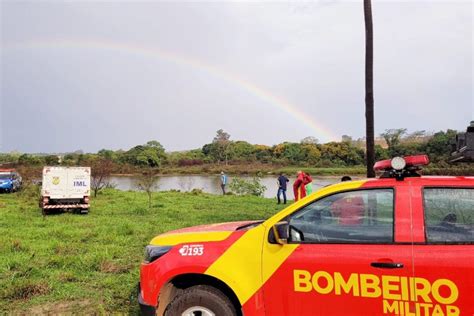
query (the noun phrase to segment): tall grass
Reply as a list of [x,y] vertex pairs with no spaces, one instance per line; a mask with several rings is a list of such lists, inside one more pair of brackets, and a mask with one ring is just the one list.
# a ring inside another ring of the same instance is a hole
[[257,197],[217,196],[199,193],[158,192],[153,195],[152,207],[148,208],[148,198],[144,192],[124,192],[107,188],[93,200],[89,215],[65,213],[43,216],[37,206],[34,189],[25,193],[0,194],[0,313],[93,313],[137,313],[135,291],[139,276],[139,266],[142,259],[144,247],[156,234],[183,227],[216,222],[266,218],[281,209],[274,201]]

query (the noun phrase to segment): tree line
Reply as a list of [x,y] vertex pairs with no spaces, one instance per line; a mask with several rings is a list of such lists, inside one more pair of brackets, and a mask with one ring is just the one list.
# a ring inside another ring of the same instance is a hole
[[[354,140],[345,134],[341,141],[321,144],[313,137],[307,137],[298,142],[284,142],[273,146],[254,144],[240,140],[231,140],[231,136],[221,128],[216,134],[212,141],[197,149],[175,152],[166,152],[164,147],[158,141],[153,140],[126,150],[117,150],[103,149],[95,153],[84,153],[80,151],[61,155],[51,155],[8,153],[0,153],[0,164],[15,166],[31,166],[54,165],[74,166],[97,165],[115,172],[124,172],[144,169],[148,168],[159,169],[170,167],[182,167],[211,164],[231,164],[254,163],[308,167],[334,167],[361,166],[365,165],[365,139]],[[433,163],[442,165],[448,161],[452,150],[451,143],[458,132],[454,130],[441,131],[431,134],[420,131],[408,134],[406,129],[390,129],[381,134],[375,147],[376,160],[387,159],[391,157],[418,154],[428,154]]]

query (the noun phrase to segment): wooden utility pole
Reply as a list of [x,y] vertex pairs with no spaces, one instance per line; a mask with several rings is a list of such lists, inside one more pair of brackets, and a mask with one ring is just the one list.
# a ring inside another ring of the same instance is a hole
[[375,172],[373,168],[375,161],[374,136],[374,106],[373,83],[373,28],[372,17],[371,0],[364,0],[364,17],[365,23],[366,45],[365,75],[365,88],[366,92],[365,99],[366,111],[365,109],[366,123],[366,149],[367,177],[371,178],[375,177]]

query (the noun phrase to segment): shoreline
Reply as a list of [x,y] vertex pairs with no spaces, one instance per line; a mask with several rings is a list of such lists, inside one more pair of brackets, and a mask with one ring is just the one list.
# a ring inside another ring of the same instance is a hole
[[[177,177],[184,176],[197,177],[201,176],[205,177],[210,176],[215,176],[217,177],[221,175],[218,173],[191,173],[187,174],[183,173],[178,173],[174,174],[168,173],[159,173],[156,177]],[[138,177],[141,173],[127,173],[125,174],[113,173],[109,176],[119,178]],[[321,175],[317,174],[313,176],[321,179],[331,179],[340,178],[341,175],[331,174],[333,175]],[[256,175],[244,173],[246,174],[231,173],[227,173],[227,175],[235,177],[236,176],[252,177]],[[365,178],[367,176],[364,174],[353,174],[347,173],[346,175],[353,177],[361,178]],[[271,177],[275,177],[279,175],[276,173],[261,174],[261,178]],[[289,175],[292,176],[294,175]]]
[[[180,167],[165,167],[157,172],[157,176],[183,176],[181,175],[195,176],[218,175],[222,171],[229,175],[252,176],[275,176],[281,173],[288,175],[296,174],[299,169],[309,173],[313,176],[334,177],[345,175],[358,176],[365,176],[365,167],[361,166],[351,167],[313,167],[291,166],[281,166],[249,165],[229,165],[225,166],[217,165],[204,165],[200,166]],[[112,172],[110,176],[123,177],[131,177],[140,175],[141,170],[137,170],[134,172]]]

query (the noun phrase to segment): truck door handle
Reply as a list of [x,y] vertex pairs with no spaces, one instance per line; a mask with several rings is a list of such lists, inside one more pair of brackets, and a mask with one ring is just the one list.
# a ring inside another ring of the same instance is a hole
[[389,269],[393,269],[402,268],[404,267],[403,263],[385,262],[372,262],[371,265],[372,267]]

